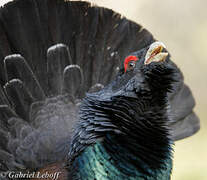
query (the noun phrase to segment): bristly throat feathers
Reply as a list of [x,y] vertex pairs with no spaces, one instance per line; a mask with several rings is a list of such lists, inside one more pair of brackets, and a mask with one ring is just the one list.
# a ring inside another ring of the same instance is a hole
[[120,180],[124,179],[139,180],[155,180],[168,180],[170,177],[172,166],[171,154],[172,150],[172,143],[169,138],[168,130],[165,124],[167,120],[166,108],[163,108],[166,104],[165,100],[159,101],[159,106],[156,105],[157,99],[151,99],[149,103],[146,98],[142,98],[118,97],[114,97],[109,100],[99,100],[98,95],[89,95],[85,98],[80,110],[80,122],[75,132],[72,143],[70,153],[70,162],[71,178],[77,180]]

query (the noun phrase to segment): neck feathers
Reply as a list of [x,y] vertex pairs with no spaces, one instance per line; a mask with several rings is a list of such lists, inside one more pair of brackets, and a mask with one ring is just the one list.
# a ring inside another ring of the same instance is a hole
[[[76,130],[71,147],[70,156],[70,163],[74,165],[78,162],[83,162],[82,158],[86,156],[88,150],[94,150],[97,146],[101,146],[107,156],[115,162],[121,162],[119,163],[114,163],[119,174],[126,174],[135,168],[137,173],[135,176],[142,175],[146,177],[154,177],[167,170],[170,175],[169,162],[171,165],[171,143],[166,125],[168,119],[165,100],[159,101],[155,99],[148,100],[144,95],[142,99],[116,96],[118,97],[113,97],[109,100],[99,100],[98,96],[94,95],[88,95],[85,99],[80,112],[80,122]],[[89,170],[96,172],[100,171],[94,167]],[[78,163],[77,169],[83,167],[83,164]],[[80,170],[76,169],[74,175]],[[106,172],[110,171],[110,167]],[[94,155],[98,154],[94,152],[93,156]],[[128,169],[124,164],[127,164]]]

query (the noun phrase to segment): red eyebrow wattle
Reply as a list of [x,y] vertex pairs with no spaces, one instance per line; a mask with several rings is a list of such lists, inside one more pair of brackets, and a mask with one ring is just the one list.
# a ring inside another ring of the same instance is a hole
[[125,72],[126,72],[128,63],[131,61],[136,61],[139,59],[135,56],[129,56],[125,58],[124,65]]

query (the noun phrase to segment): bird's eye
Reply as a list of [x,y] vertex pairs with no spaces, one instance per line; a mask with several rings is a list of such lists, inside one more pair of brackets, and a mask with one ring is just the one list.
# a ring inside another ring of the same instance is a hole
[[135,66],[135,62],[133,61],[129,63],[128,67],[130,68],[134,68]]
[[128,70],[133,70],[135,66],[136,62],[138,59],[136,56],[127,56],[129,57],[125,58],[124,65],[125,72]]
[[135,61],[132,61],[128,63],[127,70],[133,70],[135,66]]

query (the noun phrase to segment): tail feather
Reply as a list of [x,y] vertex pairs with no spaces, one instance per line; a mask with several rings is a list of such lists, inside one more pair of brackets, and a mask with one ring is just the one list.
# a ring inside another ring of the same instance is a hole
[[1,140],[0,145],[1,149],[3,149],[7,146],[8,140],[8,132],[6,132],[1,129],[0,130],[0,134]]
[[14,55],[10,55],[5,57],[4,62],[4,66],[6,74],[7,79],[5,80],[9,81],[13,79],[21,79],[30,92],[32,92],[32,97],[36,99],[37,100],[41,100],[45,99],[45,95],[42,88],[41,87],[35,76],[27,62],[21,55],[16,54]]
[[61,94],[61,93],[63,89],[63,73],[64,69],[68,64],[72,63],[71,60],[67,46],[66,46],[62,44],[58,44],[49,48],[47,54],[47,69],[48,85],[50,92],[51,90],[50,94],[54,96],[55,95]]
[[7,105],[0,105],[0,113],[1,111],[0,115],[0,119],[1,121],[0,125],[1,129],[8,131],[9,126],[8,122],[9,124],[9,119],[18,117],[16,113]]
[[[81,94],[80,95],[83,84],[84,79],[83,78],[83,73],[81,68],[77,65],[68,65],[64,70],[64,88],[65,92],[66,92],[71,95],[74,99],[80,98]],[[83,98],[83,95],[82,96]]]
[[191,112],[195,105],[195,101],[189,88],[189,87],[184,84],[183,84],[181,89],[178,91],[174,97],[171,102],[171,111],[174,115],[173,119],[181,119],[186,117]]
[[3,104],[9,104],[8,100],[5,94],[4,90],[0,85],[0,105]]
[[187,85],[185,85],[182,80],[182,83],[178,82],[179,86],[177,86],[177,91],[171,95],[170,101],[170,109],[172,117],[172,121],[169,124],[172,130],[172,136],[173,140],[178,140],[190,136],[195,133],[200,129],[200,126],[199,119],[193,110],[195,106],[195,100],[193,97],[192,93]]
[[29,119],[28,111],[30,110],[30,106],[34,101],[34,99],[31,94],[26,88],[23,84],[21,80],[17,79],[12,79],[12,80],[8,82],[5,86],[6,93],[11,103],[15,110],[15,111],[19,116],[28,121]]
[[190,113],[185,117],[181,119],[178,119],[178,120],[171,123],[170,126],[172,130],[172,139],[175,141],[186,138],[187,137],[191,136],[197,132],[200,128],[200,125],[198,116],[192,111],[191,113]]
[[45,103],[44,101],[37,101],[33,103],[32,103],[30,107],[29,116],[31,118],[29,118],[31,122],[35,122],[35,118],[37,117],[39,110],[40,112]]

